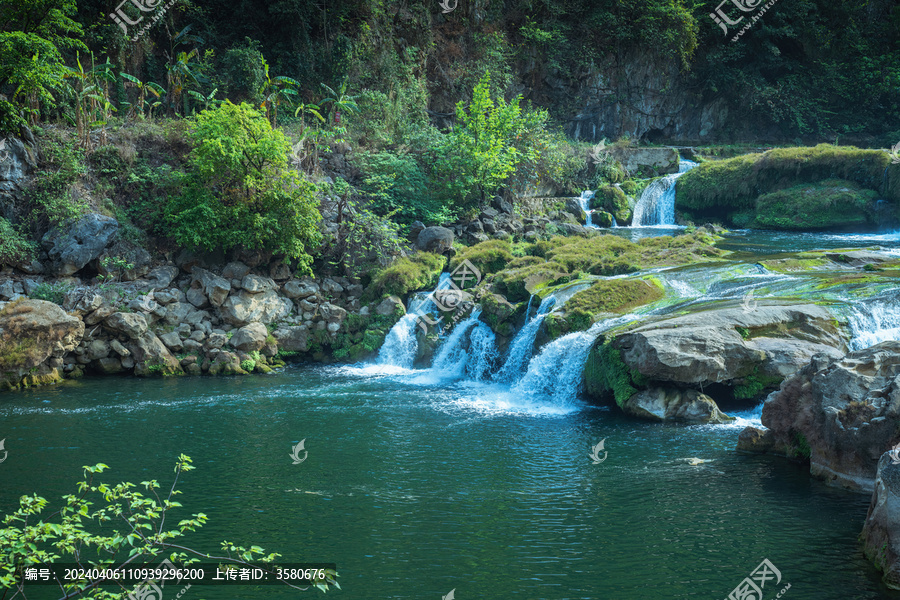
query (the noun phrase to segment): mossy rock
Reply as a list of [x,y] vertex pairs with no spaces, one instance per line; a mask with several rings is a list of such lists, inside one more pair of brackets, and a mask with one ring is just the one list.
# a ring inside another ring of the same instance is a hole
[[628,199],[624,191],[618,187],[613,185],[606,185],[601,187],[596,191],[591,203],[591,208],[604,211],[612,215],[620,225],[624,225],[631,220],[632,212]]
[[509,240],[492,239],[466,248],[456,254],[451,261],[451,269],[455,269],[463,260],[467,260],[475,266],[481,272],[482,276],[497,272],[505,268],[514,258]]
[[371,298],[379,298],[390,295],[405,297],[411,292],[426,289],[433,289],[436,284],[445,264],[445,259],[441,255],[424,252],[418,252],[412,256],[400,258],[388,267],[379,272],[374,278],[370,290]]
[[548,327],[548,336],[557,337],[554,333],[566,333],[588,329],[599,315],[612,313],[623,314],[640,307],[665,298],[665,291],[660,282],[654,278],[643,278],[641,279],[611,279],[597,281],[590,287],[573,295],[565,305],[564,323],[552,323],[560,331],[552,331]]
[[756,202],[756,227],[763,228],[791,230],[829,229],[859,227],[875,224],[874,206],[879,194],[847,180],[827,180],[814,184],[800,185],[760,196]]
[[633,395],[648,385],[648,380],[638,372],[631,369],[626,365],[621,355],[621,351],[607,341],[595,346],[590,352],[585,365],[584,378],[585,391],[588,395],[602,399],[613,399],[620,408]]
[[613,223],[613,215],[608,212],[600,210],[601,211],[594,211],[592,214],[592,224],[598,227],[612,227]]

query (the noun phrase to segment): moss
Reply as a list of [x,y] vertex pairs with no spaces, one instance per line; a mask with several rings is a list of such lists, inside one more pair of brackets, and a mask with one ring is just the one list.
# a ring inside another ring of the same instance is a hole
[[592,224],[598,227],[611,227],[613,223],[613,215],[608,212],[600,210],[601,211],[595,211],[592,215]]
[[585,367],[584,379],[586,392],[593,396],[601,398],[612,397],[618,406],[622,407],[627,400],[641,389],[647,386],[648,382],[645,377],[627,366],[621,356],[621,351],[607,341],[594,347],[589,354]]
[[872,190],[864,189],[852,182],[832,179],[813,184],[801,185],[762,195],[756,200],[757,208],[755,226],[762,228],[796,230],[840,228],[855,226],[873,225],[876,221],[874,206],[879,194]]
[[863,150],[853,147],[822,144],[815,147],[777,148],[760,154],[749,154],[725,160],[705,162],[679,178],[676,208],[682,211],[690,211],[699,217],[710,219],[722,219],[738,227],[740,221],[747,226],[746,211],[754,211],[758,214],[756,203],[757,197],[804,184],[811,184],[835,178],[851,182],[860,188],[877,191],[885,198],[900,204],[900,171],[889,169],[890,159],[888,154],[879,150]]
[[565,306],[566,312],[584,312],[594,316],[600,313],[625,313],[633,309],[662,299],[666,295],[662,286],[657,280],[651,278],[642,279],[612,279],[597,281],[589,288],[574,294]]
[[632,212],[625,192],[618,187],[611,185],[605,185],[596,190],[594,197],[591,202],[591,208],[605,211],[611,214],[621,225],[631,220]]
[[443,270],[445,262],[444,257],[432,253],[420,252],[410,257],[404,257],[397,260],[393,264],[379,272],[374,278],[370,289],[374,299],[387,295],[396,295],[402,298],[414,291],[433,288],[436,284],[439,276]]
[[531,294],[546,285],[553,285],[568,277],[568,271],[564,265],[536,257],[527,257],[530,261],[522,266],[514,267],[513,265],[523,259],[517,259],[511,264],[509,269],[502,271],[496,275],[493,281],[495,288],[512,302],[520,302],[528,299]]
[[793,431],[792,438],[792,443],[788,450],[788,455],[797,458],[801,458],[805,460],[809,460],[811,455],[811,450],[807,439],[803,433],[795,431]]
[[736,330],[744,340],[750,339],[750,330],[744,327],[735,327]]
[[514,258],[512,251],[511,244],[508,240],[501,240],[493,239],[469,247],[456,254],[451,261],[451,269],[455,269],[463,260],[467,260],[481,271],[482,276],[497,272],[505,268]]

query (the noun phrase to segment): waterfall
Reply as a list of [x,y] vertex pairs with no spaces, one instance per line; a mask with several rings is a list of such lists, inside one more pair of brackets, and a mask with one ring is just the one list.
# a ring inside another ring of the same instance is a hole
[[632,227],[660,225],[666,225],[670,226],[675,224],[675,190],[677,179],[684,173],[695,167],[697,163],[682,159],[679,163],[679,173],[667,175],[651,183],[644,191],[634,209],[632,221]]
[[848,321],[851,333],[850,350],[854,351],[864,349],[888,340],[900,340],[900,306],[894,303],[881,300],[864,303],[859,303],[852,306]]
[[565,335],[544,346],[538,355],[531,359],[527,371],[523,377],[511,387],[510,391],[548,397],[556,404],[565,404],[577,396],[582,380],[585,364],[591,347],[600,334],[612,328],[637,318],[635,315],[630,314],[596,323],[589,330]]
[[586,215],[586,219],[585,226],[596,228],[596,226],[592,224],[592,213],[594,212],[590,207],[590,201],[594,196],[594,192],[590,190],[586,190],[581,193],[579,200],[580,204]]
[[432,300],[434,292],[448,287],[450,274],[442,272],[438,284],[433,292],[426,293],[422,292],[416,293],[410,301],[408,312],[392,328],[387,335],[376,360],[379,365],[393,366],[408,369],[412,369],[418,350],[418,342],[416,336],[416,330],[419,320],[423,315],[437,313],[437,307]]
[[466,320],[456,326],[449,337],[440,347],[430,370],[433,374],[441,378],[460,378],[464,376],[473,380],[483,380],[491,369],[496,358],[495,336],[488,325],[479,320],[481,309],[475,309]]
[[536,313],[522,328],[517,334],[511,343],[509,353],[505,363],[493,379],[499,382],[510,382],[519,377],[532,356],[535,339],[541,324],[556,302],[555,297],[549,296],[541,304]]

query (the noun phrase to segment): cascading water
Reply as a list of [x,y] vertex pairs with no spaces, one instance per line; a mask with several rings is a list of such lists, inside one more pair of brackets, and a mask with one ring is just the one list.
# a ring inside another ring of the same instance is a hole
[[698,164],[688,160],[681,159],[679,165],[679,173],[671,174],[656,180],[645,189],[635,207],[632,222],[632,227],[642,227],[658,225],[664,225],[668,226],[675,225],[675,189],[677,180],[681,175],[695,167]]
[[464,376],[472,380],[481,381],[487,376],[496,359],[495,336],[488,325],[479,320],[480,310],[476,308],[466,320],[456,326],[449,337],[441,346],[433,362],[430,373],[442,379],[451,378],[457,379]]
[[864,349],[888,340],[900,340],[900,305],[887,301],[881,300],[856,304],[852,306],[848,321],[852,336],[849,346],[852,351]]
[[541,303],[536,313],[522,328],[517,334],[510,345],[509,354],[503,366],[494,378],[495,381],[508,383],[518,378],[531,358],[533,353],[535,339],[541,324],[556,302],[554,297],[550,296]]
[[576,397],[582,382],[584,368],[591,346],[600,334],[616,326],[637,319],[635,315],[631,314],[599,322],[586,331],[571,333],[557,339],[543,347],[539,354],[532,359],[524,376],[512,386],[511,391],[550,398],[555,404],[566,404]]
[[416,338],[416,330],[417,324],[422,315],[436,312],[437,308],[432,299],[434,292],[448,288],[450,273],[442,273],[434,291],[429,293],[419,292],[410,301],[408,311],[392,328],[387,335],[378,355],[376,362],[380,365],[398,367],[406,369],[412,368],[418,349],[418,342]]
[[584,190],[581,194],[579,201],[582,208],[586,215],[586,221],[585,226],[588,227],[597,228],[592,222],[592,213],[594,212],[590,207],[590,201],[594,196],[594,192],[590,190]]

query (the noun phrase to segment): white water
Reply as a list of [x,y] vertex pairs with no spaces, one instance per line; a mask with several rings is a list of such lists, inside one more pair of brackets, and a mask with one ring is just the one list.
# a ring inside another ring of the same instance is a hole
[[[427,293],[418,293],[410,300],[408,311],[392,328],[387,335],[376,360],[379,365],[407,369],[412,369],[418,350],[418,342],[416,336],[416,330],[420,319],[426,316],[436,315],[437,307],[433,301],[434,291]],[[446,289],[449,285],[450,273],[442,273],[435,291]]]
[[429,379],[459,379],[465,377],[470,380],[481,381],[487,378],[497,356],[495,337],[489,326],[479,320],[481,309],[475,309],[467,319],[455,327],[449,337],[440,347],[431,367],[428,371]]
[[541,324],[557,301],[551,296],[543,301],[534,316],[526,322],[510,344],[509,354],[503,366],[494,378],[495,381],[509,383],[520,377],[524,368],[532,356],[534,348],[534,342]]
[[888,340],[900,340],[900,305],[888,301],[880,300],[856,304],[852,306],[848,321],[851,332],[850,350],[854,351],[864,349]]
[[596,228],[596,226],[592,224],[592,213],[594,212],[590,207],[590,202],[594,195],[594,191],[587,190],[582,192],[579,201],[586,215],[586,222],[584,226]]
[[671,174],[656,180],[645,189],[634,210],[631,227],[662,226],[670,226],[675,225],[675,191],[677,179],[684,173],[695,167],[698,164],[688,160],[681,159],[679,165],[679,173]]

